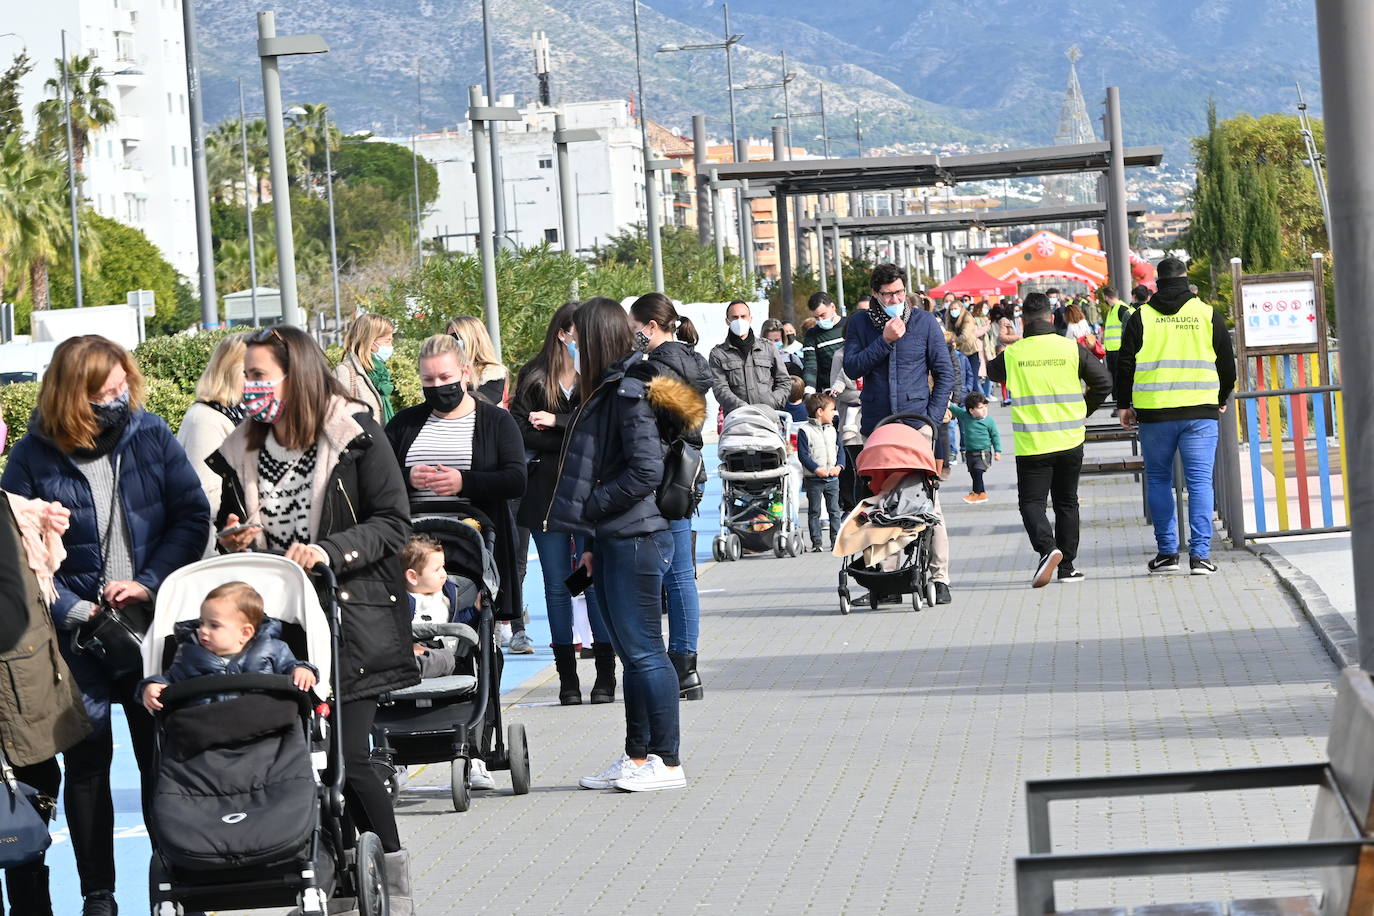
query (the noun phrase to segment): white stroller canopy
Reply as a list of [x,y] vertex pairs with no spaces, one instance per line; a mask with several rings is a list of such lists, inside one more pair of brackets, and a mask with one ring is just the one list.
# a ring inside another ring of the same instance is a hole
[[777,412],[752,405],[742,405],[726,415],[720,435],[718,448],[721,453],[736,451],[771,451],[787,448],[787,443],[784,438],[782,422]]
[[179,621],[198,620],[201,605],[206,595],[216,587],[232,581],[248,582],[263,596],[265,614],[283,622],[300,626],[305,634],[309,662],[319,670],[318,696],[329,695],[331,668],[330,639],[328,621],[321,607],[313,583],[299,565],[281,556],[263,553],[237,553],[209,558],[179,569],[166,578],[157,594],[154,617],[142,644],[144,677],[162,673],[163,646]]

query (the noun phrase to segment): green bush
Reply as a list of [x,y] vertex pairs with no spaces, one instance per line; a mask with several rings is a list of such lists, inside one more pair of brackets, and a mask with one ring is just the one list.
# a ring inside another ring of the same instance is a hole
[[163,418],[174,434],[178,432],[180,424],[186,411],[194,401],[193,393],[183,391],[176,383],[156,378],[148,378],[144,409]]
[[36,382],[30,382],[0,386],[0,412],[7,426],[5,447],[7,453],[10,446],[24,435],[27,429],[30,416],[36,405],[40,385]]
[[215,347],[230,331],[218,330],[189,335],[148,338],[132,352],[140,370],[149,381],[156,379],[174,384],[179,390],[189,395],[193,393],[196,383],[206,366]]

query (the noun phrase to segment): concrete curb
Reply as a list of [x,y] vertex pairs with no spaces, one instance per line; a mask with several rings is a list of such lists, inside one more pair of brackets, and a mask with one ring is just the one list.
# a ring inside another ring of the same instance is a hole
[[1276,575],[1297,602],[1304,616],[1312,626],[1328,654],[1339,667],[1343,668],[1357,665],[1359,656],[1356,634],[1316,581],[1289,562],[1270,546],[1262,544],[1247,544],[1246,549],[1260,558]]

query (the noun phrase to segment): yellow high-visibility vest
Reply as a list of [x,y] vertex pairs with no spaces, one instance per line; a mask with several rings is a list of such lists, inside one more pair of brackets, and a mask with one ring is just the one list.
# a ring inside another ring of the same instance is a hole
[[1120,349],[1122,332],[1124,326],[1127,306],[1124,302],[1116,301],[1109,307],[1104,325],[1103,345],[1106,352],[1115,352]]
[[1029,456],[1069,450],[1085,441],[1086,404],[1079,375],[1079,344],[1058,334],[1042,334],[1024,338],[1010,345],[1004,353],[1007,385],[1012,394],[1012,415],[1015,449],[1017,456]]
[[1173,315],[1164,315],[1147,303],[1141,308],[1142,346],[1136,357],[1132,398],[1134,407],[1147,410],[1217,405],[1220,388],[1213,342],[1213,309],[1199,299],[1191,298]]

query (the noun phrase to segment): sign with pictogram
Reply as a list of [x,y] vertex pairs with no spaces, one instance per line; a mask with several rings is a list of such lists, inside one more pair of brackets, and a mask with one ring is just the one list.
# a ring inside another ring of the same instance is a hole
[[1242,284],[1241,309],[1236,321],[1243,323],[1246,346],[1251,349],[1281,346],[1315,346],[1317,339],[1317,302],[1313,279],[1309,278],[1297,280],[1246,282]]

